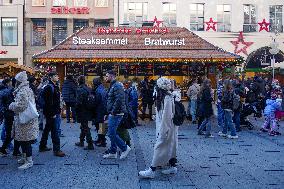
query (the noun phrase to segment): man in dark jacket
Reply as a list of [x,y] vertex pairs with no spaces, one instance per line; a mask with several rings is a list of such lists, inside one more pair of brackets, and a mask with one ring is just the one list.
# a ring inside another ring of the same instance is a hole
[[12,86],[12,82],[11,79],[4,79],[2,83],[5,88],[0,91],[0,100],[1,102],[4,119],[4,124],[6,133],[6,137],[1,148],[0,149],[0,154],[3,155],[7,155],[6,149],[11,142],[12,140],[12,136],[11,131],[12,133],[12,128],[14,120],[14,112],[10,110],[9,111],[9,106],[14,100],[13,92],[14,90]]
[[155,83],[154,80],[148,81],[148,76],[145,76],[144,81],[143,79],[140,83],[140,87],[142,102],[142,108],[143,106],[142,113],[142,120],[144,120],[146,113],[146,109],[148,105],[149,113],[149,119],[152,120],[152,105],[154,104],[153,95]]
[[76,109],[77,115],[77,119],[80,124],[81,124],[80,128],[81,130],[80,137],[80,141],[76,143],[75,144],[75,145],[80,147],[84,147],[84,143],[85,137],[88,144],[88,146],[84,149],[87,150],[94,150],[93,142],[91,134],[90,129],[88,126],[88,121],[91,121],[92,119],[92,114],[90,110],[88,108],[88,99],[90,92],[91,94],[91,90],[85,83],[85,78],[84,76],[80,76],[78,79],[79,86],[77,90]]
[[53,145],[53,149],[54,155],[60,157],[64,157],[65,153],[60,150],[60,140],[58,132],[56,125],[56,115],[60,114],[61,113],[60,102],[60,93],[59,88],[56,84],[59,80],[58,74],[55,72],[50,72],[48,76],[49,76],[49,81],[48,85],[44,88],[44,93],[43,91],[44,100],[43,113],[46,119],[46,124],[42,134],[42,136],[39,147],[39,151],[42,152],[48,151],[52,150],[46,146],[48,138],[49,132],[51,132],[51,136]]
[[107,72],[106,77],[106,81],[110,83],[110,87],[108,91],[107,98],[107,102],[108,124],[108,135],[110,139],[111,143],[111,147],[103,157],[104,158],[117,158],[117,147],[119,147],[122,151],[120,158],[121,159],[125,159],[129,153],[131,149],[130,147],[126,145],[124,141],[117,135],[117,129],[122,119],[124,114],[128,112],[126,110],[125,95],[122,83],[116,81],[116,73],[111,70]]
[[[100,78],[95,78],[93,81],[93,93],[95,96],[95,106],[96,108],[94,112],[94,124],[98,133],[99,130],[99,125],[103,123],[104,123],[104,116],[106,112],[106,95],[107,97],[106,91],[104,87]],[[98,138],[96,142],[95,140],[95,145],[101,147],[106,147],[106,139],[104,134],[102,133],[100,134],[98,134]]]
[[66,113],[67,123],[71,122],[70,121],[70,110],[71,108],[73,121],[75,124],[76,120],[76,113],[75,109],[76,97],[77,85],[73,79],[72,76],[67,76],[65,81],[64,82],[62,86],[62,96],[64,101],[66,105]]

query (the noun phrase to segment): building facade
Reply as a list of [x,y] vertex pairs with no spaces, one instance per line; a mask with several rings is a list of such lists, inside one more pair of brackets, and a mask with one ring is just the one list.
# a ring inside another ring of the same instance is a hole
[[[239,0],[237,1],[229,0],[145,0],[114,0],[114,14],[115,26],[127,25],[140,27],[157,17],[157,19],[163,21],[163,26],[172,27],[172,26],[183,27],[195,32],[195,33],[213,44],[226,50],[240,55],[246,58],[250,53],[264,46],[269,46],[274,37],[279,44],[280,50],[284,51],[284,35],[283,31],[284,17],[284,0]],[[243,35],[239,35],[242,30]],[[264,62],[269,60],[263,60]]]
[[25,16],[25,60],[27,65],[32,65],[32,56],[35,54],[50,48],[58,44],[69,36],[83,27],[92,26],[113,26],[113,0],[30,0],[26,1]]
[[24,60],[23,49],[23,38],[24,28],[23,24],[24,4],[24,0],[0,0],[0,65],[10,62],[17,63],[23,65]]

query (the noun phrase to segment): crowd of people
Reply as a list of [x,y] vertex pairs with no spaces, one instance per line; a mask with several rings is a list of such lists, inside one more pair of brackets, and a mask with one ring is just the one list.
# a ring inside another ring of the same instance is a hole
[[[121,151],[120,159],[125,159],[131,150],[131,138],[128,130],[138,125],[138,97],[142,99],[142,119],[156,120],[156,142],[152,162],[148,169],[138,172],[142,178],[154,178],[157,168],[169,166],[161,172],[165,174],[176,174],[178,131],[178,125],[174,120],[178,114],[183,115],[182,108],[177,110],[177,103],[182,101],[181,92],[178,88],[175,81],[161,76],[157,81],[151,80],[146,76],[138,85],[135,81],[126,80],[122,82],[117,81],[115,72],[111,70],[106,73],[105,78],[95,78],[90,88],[87,84],[85,76],[80,76],[75,79],[71,76],[67,76],[61,87],[57,72],[51,72],[40,81],[28,76],[26,72],[20,72],[13,78],[4,78],[0,86],[0,120],[2,124],[2,139],[3,143],[0,152],[0,156],[6,156],[8,149],[13,149],[13,156],[22,156],[17,162],[22,165],[18,168],[22,170],[33,167],[32,152],[32,145],[39,140],[39,152],[53,151],[55,156],[64,157],[65,153],[60,149],[60,137],[64,136],[60,129],[62,120],[61,115],[64,106],[66,110],[66,122],[80,123],[80,131],[78,142],[73,144],[86,150],[93,150],[97,147],[108,147],[102,158],[113,159],[118,158],[118,147]],[[197,134],[210,138],[214,137],[211,130],[216,103],[219,136],[234,139],[238,138],[237,132],[241,132],[241,125],[248,122],[245,118],[252,113],[259,117],[263,113],[265,117],[265,121],[260,131],[267,132],[272,136],[280,135],[279,128],[279,122],[284,110],[284,104],[282,100],[284,93],[277,80],[270,81],[266,78],[257,77],[243,81],[238,78],[226,78],[218,80],[217,91],[213,91],[210,79],[203,78],[201,83],[194,78],[188,88],[187,95],[189,103],[186,116],[191,119],[193,125],[198,124]],[[91,133],[90,124],[95,126],[97,133],[95,142]],[[48,147],[47,142],[50,132],[53,148]],[[154,117],[151,113],[154,104],[156,112]],[[38,136],[41,129],[42,131],[40,141]],[[111,144],[107,145],[107,135]],[[147,107],[150,113],[146,114]],[[104,83],[108,83],[108,88]]]

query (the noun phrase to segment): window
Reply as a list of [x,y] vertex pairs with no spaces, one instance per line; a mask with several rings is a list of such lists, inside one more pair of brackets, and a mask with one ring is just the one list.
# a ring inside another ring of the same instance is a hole
[[13,1],[11,0],[3,0],[2,3],[4,5],[8,5],[13,3]]
[[32,46],[46,46],[46,19],[32,19]]
[[17,46],[18,44],[18,22],[17,18],[2,18],[1,21],[2,41],[2,46]]
[[195,31],[204,31],[204,4],[191,4],[190,7],[190,30]]
[[74,6],[79,7],[87,7],[87,0],[74,0]]
[[230,32],[231,30],[231,5],[217,5],[217,31],[220,32]]
[[141,24],[142,27],[142,22],[148,20],[148,4],[146,3],[125,3],[124,6],[124,22],[127,22],[133,24],[137,24],[135,23]]
[[270,21],[269,20],[270,24],[270,31],[273,32],[283,32],[283,19],[282,21],[283,15],[283,6],[281,5],[274,5],[269,7]]
[[175,26],[177,25],[176,20],[176,4],[174,3],[163,3],[163,23],[167,26]]
[[83,27],[88,27],[89,25],[89,21],[86,19],[74,19],[73,24],[73,31],[74,33],[81,29]]
[[110,25],[110,21],[108,20],[95,20],[95,25],[93,26],[98,27],[109,27]]
[[53,0],[53,6],[66,6],[66,0]]
[[32,6],[45,6],[45,0],[32,0]]
[[256,12],[256,6],[254,5],[244,5],[244,18],[243,31],[246,32],[255,32],[257,31],[257,27],[258,23],[257,25]]
[[110,0],[95,0],[95,7],[108,7],[108,1]]
[[54,45],[58,44],[62,41],[67,38],[67,19],[52,19],[52,45]]

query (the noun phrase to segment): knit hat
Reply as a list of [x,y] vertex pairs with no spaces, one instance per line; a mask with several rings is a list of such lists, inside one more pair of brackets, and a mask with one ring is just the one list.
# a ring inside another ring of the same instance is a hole
[[26,71],[21,71],[23,72],[19,72],[15,77],[15,79],[19,82],[24,83],[22,82],[27,82],[28,79]]
[[166,78],[162,77],[158,79],[157,82],[157,86],[162,89],[169,91],[172,87],[172,85],[171,80],[170,80]]

